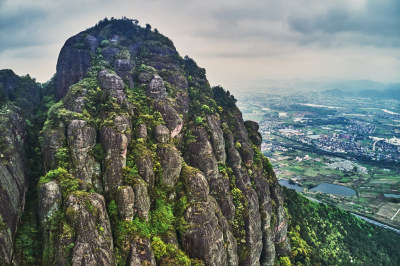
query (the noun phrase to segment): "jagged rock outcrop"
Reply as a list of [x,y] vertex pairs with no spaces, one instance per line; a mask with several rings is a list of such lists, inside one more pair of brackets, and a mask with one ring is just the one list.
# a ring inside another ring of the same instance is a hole
[[148,239],[144,238],[139,238],[131,244],[130,251],[129,259],[128,260],[128,265],[131,266],[153,265],[156,265],[156,260],[154,256],[152,246],[151,248],[151,243]]
[[[40,236],[43,242],[43,249],[37,263],[61,265],[183,265],[274,265],[277,256],[288,254],[287,223],[283,206],[283,198],[270,164],[260,153],[261,136],[256,122],[244,121],[231,96],[220,88],[211,88],[202,69],[190,57],[181,58],[169,39],[148,27],[143,29],[134,21],[127,19],[117,20],[102,20],[98,25],[69,39],[60,53],[54,87],[57,98],[61,100],[50,108],[42,133],[43,141],[42,147],[44,172],[38,184]],[[0,213],[10,229],[6,238],[0,238],[1,254],[10,258],[12,253],[12,239],[23,203],[26,187],[21,180],[20,187],[10,188],[20,194],[0,193],[9,204],[0,208]],[[15,169],[2,163],[0,167],[0,181],[13,177],[26,179],[26,169],[21,168],[25,154],[19,160]],[[7,138],[23,139],[23,132],[18,130],[8,132]],[[3,213],[12,212],[13,221],[6,221]],[[14,156],[18,156],[23,145],[15,142],[11,144],[19,149]],[[9,174],[16,169],[18,174]]]
[[157,125],[154,130],[154,137],[157,142],[162,143],[168,143],[170,138],[170,132],[168,128],[166,126],[162,125]]
[[216,216],[217,207],[213,201],[210,200],[205,202],[197,202],[194,204],[189,205],[184,214],[184,217],[188,225],[191,229],[188,230],[183,234],[182,239],[183,249],[187,251],[189,255],[202,260],[208,265],[227,265],[227,256],[225,250],[225,245],[223,235],[223,233],[218,224],[218,220]]

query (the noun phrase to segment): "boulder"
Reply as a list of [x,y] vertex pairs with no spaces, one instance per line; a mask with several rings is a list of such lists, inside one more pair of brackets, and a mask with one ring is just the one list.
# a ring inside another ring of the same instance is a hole
[[160,112],[167,126],[171,133],[171,138],[173,138],[178,135],[181,131],[183,127],[183,120],[180,116],[178,112],[165,100],[157,100],[159,101],[154,101],[154,108],[155,110]]
[[142,123],[137,126],[137,136],[138,138],[147,139],[147,125],[143,123]]
[[205,177],[201,171],[195,168],[186,165],[182,168],[181,175],[181,176],[184,182],[184,185],[188,195],[188,199],[191,201],[200,202],[205,202],[208,200],[209,188],[207,181]]
[[162,173],[162,184],[170,186],[174,186],[178,180],[181,171],[182,165],[182,159],[178,150],[175,146],[171,145],[165,145],[161,144],[163,145],[158,145],[157,152],[156,152],[163,170]]
[[149,186],[149,188],[153,188],[154,187],[154,183],[155,173],[154,175],[152,156],[150,152],[144,152],[136,159],[136,163],[138,171],[138,173],[141,177]]
[[119,187],[116,194],[116,203],[118,208],[118,212],[120,219],[125,220],[132,220],[134,215],[134,193],[132,187],[128,186],[122,186],[124,187]]
[[168,143],[170,138],[170,133],[169,129],[165,126],[160,124],[161,125],[157,125],[154,129],[154,137],[157,142],[162,143]]
[[92,53],[94,53],[99,46],[99,42],[96,37],[95,37],[91,35],[87,35],[84,39],[85,46],[89,48]]
[[147,96],[153,99],[165,99],[168,95],[165,88],[163,80],[159,75],[154,74],[148,86],[147,92]]
[[132,70],[133,66],[130,60],[128,59],[116,59],[113,64],[114,69],[118,72],[123,72]]
[[98,80],[100,88],[103,89],[111,91],[117,90],[116,91],[120,90],[120,91],[124,89],[124,84],[121,78],[117,75],[112,73],[108,70],[103,70],[98,73]]
[[148,193],[147,185],[145,181],[144,181],[139,178],[137,178],[135,184],[133,188],[134,190],[134,194],[135,198],[134,203],[135,210],[139,217],[148,221],[149,217],[150,203],[150,199]]

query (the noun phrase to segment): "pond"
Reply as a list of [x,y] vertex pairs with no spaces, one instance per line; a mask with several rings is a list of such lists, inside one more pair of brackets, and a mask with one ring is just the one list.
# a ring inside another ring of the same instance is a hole
[[327,183],[322,183],[310,190],[312,191],[318,191],[324,193],[337,195],[342,196],[354,196],[356,195],[356,191],[350,188],[344,186]]
[[388,198],[400,198],[400,195],[395,194],[385,193],[384,196]]
[[290,184],[289,181],[290,180],[282,179],[278,181],[281,186],[284,186],[288,188],[296,190],[297,192],[301,192],[303,189],[302,187],[296,184]]

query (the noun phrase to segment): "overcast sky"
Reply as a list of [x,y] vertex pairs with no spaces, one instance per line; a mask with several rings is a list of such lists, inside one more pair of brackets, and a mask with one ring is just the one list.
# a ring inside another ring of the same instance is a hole
[[272,80],[348,80],[366,79],[389,83],[400,82],[400,0],[219,0],[203,0],[199,1],[183,0],[106,0],[0,0],[0,69],[10,68],[20,75],[29,74],[41,82],[49,80],[54,73],[59,52],[66,39],[92,26],[105,17],[126,17],[138,19],[141,25],[148,23],[172,40],[181,56],[189,55],[202,67],[206,68],[207,75],[212,85],[221,85],[228,89],[244,88]]

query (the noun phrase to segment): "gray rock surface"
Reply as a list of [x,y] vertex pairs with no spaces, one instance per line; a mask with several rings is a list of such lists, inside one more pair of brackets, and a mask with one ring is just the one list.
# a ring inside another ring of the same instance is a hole
[[157,100],[159,101],[154,101],[154,108],[155,110],[160,112],[167,126],[171,133],[171,138],[173,138],[177,136],[181,131],[183,127],[183,120],[180,116],[178,112],[165,100]]
[[217,115],[208,115],[207,118],[208,124],[210,128],[210,132],[211,140],[216,157],[218,161],[224,163],[226,162],[225,143],[223,132],[221,128],[221,122]]
[[126,166],[126,160],[127,148],[131,138],[130,134],[131,126],[131,121],[129,117],[122,116],[118,116],[114,118],[113,127],[103,127],[100,131],[100,140],[104,148],[106,154],[103,160],[103,180],[104,188],[105,192],[113,194],[122,183],[122,168]]
[[52,181],[43,184],[39,184],[39,208],[38,212],[40,221],[45,223],[51,217],[59,210],[62,203],[62,196],[60,188],[56,181]]
[[168,128],[166,126],[162,125],[157,125],[154,129],[154,137],[157,142],[162,143],[168,143],[170,138],[170,132]]
[[151,266],[153,265],[157,265],[149,239],[145,238],[140,238],[135,241],[136,242],[131,243],[130,254],[129,258],[128,263],[129,266],[138,266],[147,265]]
[[92,36],[93,35],[88,35],[84,38],[84,42],[86,46],[87,47],[88,47],[93,54],[99,46],[99,42],[96,37]]
[[150,82],[148,86],[147,92],[146,92],[148,97],[155,99],[165,99],[168,95],[164,86],[164,83],[162,78],[161,77],[157,75],[153,75],[153,77]]
[[106,47],[106,48],[102,50],[102,54],[105,60],[106,60],[111,63],[113,62],[115,57],[119,52],[120,50],[118,48],[114,47]]
[[150,203],[150,199],[148,193],[148,186],[145,181],[144,181],[139,178],[138,178],[133,188],[134,190],[135,199],[134,204],[135,210],[138,215],[138,217],[145,219],[147,221],[149,218]]
[[83,78],[87,73],[91,65],[91,50],[87,49],[81,49],[76,47],[75,44],[81,43],[82,36],[79,34],[68,39],[64,45],[61,51],[57,62],[55,82],[56,86],[56,95],[59,100],[67,93],[69,87],[77,82]]
[[188,194],[188,197],[190,201],[200,202],[204,202],[208,201],[209,189],[209,187],[207,181],[205,177],[201,171],[195,168],[188,166],[184,166],[182,169],[181,175],[184,183],[185,188]]
[[72,194],[67,198],[65,205],[67,212],[67,217],[68,221],[73,227],[76,235],[75,240],[75,244],[72,253],[72,265],[113,265],[114,261],[113,254],[113,244],[111,230],[103,196],[95,193],[86,195]]
[[73,166],[72,169],[71,174],[76,177],[90,184],[92,183],[92,179],[97,179],[100,175],[100,164],[95,159],[91,153],[92,150],[96,144],[96,132],[95,128],[88,126],[86,121],[82,120],[72,120],[68,126],[67,133],[68,144],[70,151]]
[[124,84],[121,78],[117,75],[112,73],[108,70],[103,70],[99,72],[98,76],[98,80],[100,88],[103,89],[111,91],[117,90],[116,91],[125,89],[124,88]]
[[134,193],[132,187],[128,186],[122,186],[124,187],[119,187],[116,194],[116,203],[118,208],[118,212],[120,219],[125,220],[132,220],[134,215]]
[[207,179],[210,189],[210,195],[215,197],[223,214],[228,220],[233,219],[235,209],[230,191],[229,179],[226,178],[219,175],[218,164],[213,152],[213,148],[208,138],[207,132],[202,128],[192,128],[192,134],[196,137],[196,141],[188,145],[188,148],[185,153],[185,161],[191,166],[199,168],[203,172]]
[[137,136],[138,138],[147,139],[147,134],[148,136],[147,129],[147,125],[143,123],[142,123],[137,126]]
[[141,177],[149,186],[149,188],[153,188],[154,186],[155,180],[155,176],[153,168],[152,156],[150,152],[147,152],[142,154],[137,158],[136,163],[138,171],[138,173]]
[[10,108],[10,112],[6,115],[0,116],[0,125],[3,130],[0,133],[0,148],[0,218],[3,225],[0,231],[0,264],[10,264],[13,254],[14,239],[19,219],[25,204],[25,195],[28,184],[28,171],[26,163],[26,156],[24,146],[26,144],[27,130],[23,118]]
[[187,228],[182,236],[182,244],[183,248],[191,257],[198,258],[204,261],[206,265],[227,265],[227,255],[225,251],[225,246],[223,233],[218,224],[218,219],[216,216],[217,207],[214,201],[210,200],[206,202],[198,202],[190,204],[185,211],[184,216],[187,223]]
[[271,216],[273,212],[270,196],[270,188],[267,180],[263,173],[263,169],[253,169],[253,177],[252,179],[254,183],[256,191],[258,195],[259,204],[261,219],[261,228],[263,236],[263,247],[260,262],[264,265],[275,265],[275,251],[274,234],[273,229],[270,225],[271,220]]
[[55,168],[58,166],[58,162],[56,159],[56,154],[58,149],[62,148],[66,140],[65,129],[65,125],[61,123],[55,128],[49,128],[43,131],[43,148],[42,146],[43,153],[43,159],[45,173]]
[[161,144],[163,145],[158,145],[157,152],[158,157],[163,170],[162,175],[162,184],[170,186],[175,186],[181,171],[183,158],[182,160],[178,150],[175,146],[166,144],[168,145]]

